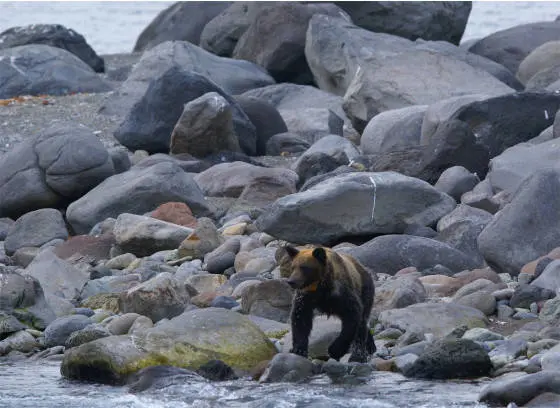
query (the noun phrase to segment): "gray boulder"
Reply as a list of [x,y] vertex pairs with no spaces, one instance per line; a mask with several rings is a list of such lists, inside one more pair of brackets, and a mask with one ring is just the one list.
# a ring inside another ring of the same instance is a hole
[[[328,356],[328,349],[330,345],[338,336],[341,330],[341,321],[336,317],[329,317],[324,315],[314,316],[312,329],[309,338],[308,356],[311,358],[321,358],[323,359]],[[289,353],[289,351],[292,347],[292,334],[290,330],[282,339],[283,344],[282,353]]]
[[25,247],[40,247],[44,244],[56,239],[67,240],[68,234],[62,214],[58,210],[52,209],[41,209],[26,214],[19,218],[11,228],[5,240],[4,247],[7,255],[11,256],[19,249]]
[[69,123],[56,124],[42,132],[35,138],[21,143],[3,157],[0,163],[0,215],[15,217],[40,208],[59,206],[68,200],[78,198],[110,176],[114,174],[114,168],[109,154],[96,135],[89,129]]
[[548,69],[560,63],[560,41],[556,41],[547,42],[539,46],[530,52],[521,62],[517,72],[517,76],[522,83],[525,84],[536,74],[544,69]]
[[293,168],[298,175],[301,184],[312,177],[326,173],[333,170],[342,165],[347,165],[355,158],[361,154],[353,143],[343,137],[335,135],[329,135],[320,139],[302,154],[294,164]]
[[540,144],[519,143],[507,149],[501,154],[493,158],[490,162],[487,177],[494,193],[504,192],[511,197],[517,190],[522,183],[536,173],[543,170],[552,169],[560,171],[560,143],[554,139]]
[[[555,90],[556,85],[554,85],[560,78],[560,62],[545,69],[539,71],[532,76],[528,79],[525,85],[525,90],[530,91],[534,91]],[[552,89],[548,88],[552,85]]]
[[6,218],[0,218],[0,241],[4,241],[9,231],[15,222],[15,221],[9,218],[5,217]]
[[304,357],[290,353],[280,353],[275,355],[269,363],[265,371],[260,378],[259,381],[263,383],[282,382],[300,382],[306,380],[314,374],[314,365],[310,360]]
[[492,369],[492,364],[487,352],[484,347],[471,340],[463,339],[452,339],[450,340],[441,340],[428,345],[424,351],[417,360],[405,369],[404,374],[409,377],[428,379],[443,379],[472,378],[483,377],[489,375]]
[[293,291],[288,284],[280,280],[267,280],[250,287],[244,292],[241,303],[243,312],[249,314],[285,323],[288,321],[292,305]]
[[401,308],[426,301],[427,293],[422,283],[415,277],[408,277],[405,276],[385,281],[384,283],[375,287],[375,310],[383,310]]
[[416,146],[420,145],[420,140],[422,125],[428,105],[415,105],[408,107],[386,111],[377,115],[369,121],[363,132],[360,142],[361,149],[364,154],[369,154],[382,153],[388,151],[405,149],[409,146]]
[[95,324],[90,324],[82,329],[73,332],[66,340],[64,345],[67,349],[79,346],[86,343],[102,338],[110,336],[111,334],[107,329],[99,325]]
[[465,193],[472,190],[480,181],[477,175],[470,172],[462,166],[455,166],[447,169],[443,172],[434,186],[438,190],[451,196],[457,201],[460,201],[461,196]]
[[64,346],[72,333],[83,329],[94,322],[88,317],[83,315],[72,315],[70,316],[60,317],[51,323],[44,331],[45,341],[46,347]]
[[[153,78],[161,76],[164,72],[174,68],[184,71],[193,75],[197,74],[206,78],[217,88],[228,94],[234,95],[243,93],[251,89],[273,84],[274,80],[261,68],[249,62],[218,57],[205,51],[197,46],[184,41],[166,41],[145,52],[128,77],[112,97],[106,100],[100,111],[103,114],[125,116],[137,102],[143,98]],[[181,86],[177,82],[175,86]],[[172,91],[171,95],[177,93]]]
[[247,60],[255,63],[266,69],[276,81],[309,84],[313,83],[313,78],[306,61],[304,53],[306,34],[309,21],[314,14],[323,14],[338,17],[345,17],[345,13],[337,6],[327,3],[310,3],[304,4],[292,2],[281,2],[265,7],[256,13],[251,23],[239,39],[233,52],[233,58]]
[[87,42],[83,36],[75,31],[58,24],[33,24],[28,26],[13,27],[0,33],[0,49],[4,49],[33,44],[41,44],[63,49],[73,54],[92,68],[96,72],[105,72],[105,64],[103,58],[99,57]]
[[8,336],[0,342],[0,357],[14,351],[22,353],[28,353],[35,350],[39,349],[40,345],[36,338],[33,335],[26,331],[19,331]]
[[87,281],[80,292],[80,299],[85,300],[91,297],[99,294],[120,293],[128,290],[138,285],[141,281],[141,276],[137,273],[129,273],[122,276],[106,276]]
[[197,174],[194,179],[206,196],[221,197],[239,197],[247,185],[257,180],[261,180],[266,179],[290,187],[293,191],[298,180],[297,174],[292,170],[280,168],[268,168],[257,166],[242,162],[227,163],[218,164],[201,173]]
[[124,313],[137,313],[148,317],[154,322],[164,319],[170,319],[183,313],[190,300],[189,294],[185,285],[177,281],[172,274],[166,272],[162,272],[155,277],[121,294],[119,301],[119,309]]
[[287,132],[273,135],[267,142],[266,147],[266,155],[273,156],[280,156],[283,154],[296,154],[305,152],[312,145],[308,141],[293,133]]
[[13,333],[26,329],[26,326],[19,322],[15,317],[0,310],[0,338],[4,338]]
[[110,91],[112,87],[100,77],[83,61],[71,53],[63,49],[49,46],[32,44],[9,48],[0,50],[0,100],[25,95],[64,95],[72,93],[97,93]]
[[349,14],[355,24],[370,31],[391,34],[413,40],[420,38],[427,40],[443,40],[455,44],[459,43],[465,29],[471,10],[471,2],[462,2],[444,3],[428,2],[414,3],[402,2],[334,2]]
[[548,264],[537,278],[530,282],[530,286],[535,286],[540,288],[547,289],[553,292],[557,292],[560,288],[560,260],[554,260]]
[[165,41],[187,41],[198,46],[202,31],[207,23],[233,3],[216,1],[217,2],[192,1],[190,2],[177,2],[160,12],[140,34],[134,46],[134,52],[147,50]]
[[[430,225],[454,208],[455,204],[452,198],[438,192],[430,185],[422,181],[393,172],[373,173],[348,173],[333,177],[317,184],[305,191],[287,196],[278,200],[270,207],[268,212],[260,216],[256,221],[257,228],[278,238],[293,242],[305,243],[309,242],[326,243],[352,235],[385,234],[402,232],[408,223],[415,223],[421,225]],[[292,227],[298,225],[297,231]]]
[[556,215],[560,209],[557,198],[560,193],[560,175],[557,171],[548,170],[537,172],[520,186],[510,203],[495,215],[493,219],[478,236],[478,246],[486,261],[495,271],[506,272],[516,276],[525,264],[549,252],[560,245],[560,226],[556,224],[560,221]]
[[484,146],[488,149],[491,158],[501,154],[504,150],[521,142],[527,141],[537,136],[554,122],[554,117],[560,106],[560,95],[550,93],[520,92],[507,95],[493,97],[485,100],[473,102],[463,107],[453,115],[451,119],[456,119],[467,123],[475,135],[478,143]]
[[209,92],[185,104],[183,111],[171,134],[170,145],[170,154],[176,154],[187,153],[195,157],[200,158],[223,151],[241,152],[239,141],[234,129],[232,117],[232,108],[228,101],[216,92]]
[[[239,144],[246,153],[252,155],[256,154],[256,135],[254,127],[242,110],[233,99],[208,78],[194,71],[190,71],[177,65],[172,65],[151,80],[149,86],[143,88],[144,92],[126,114],[123,121],[115,132],[115,137],[120,143],[133,150],[142,149],[151,152],[165,152],[169,151],[170,140],[173,130],[183,111],[185,103],[190,102],[210,92],[215,92],[222,96],[231,106],[232,112],[233,128],[237,135]],[[183,92],[176,91],[183,88]]]
[[122,250],[140,257],[147,256],[159,251],[177,249],[183,240],[189,236],[194,229],[148,217],[125,213],[118,215],[113,231],[117,243]]
[[479,40],[468,48],[470,52],[481,55],[501,64],[514,73],[518,72],[519,65],[528,54],[539,46],[549,41],[553,41],[558,39],[560,35],[560,23],[557,21],[547,21],[519,25],[503,30],[495,32]]
[[481,265],[475,259],[449,245],[430,238],[408,235],[383,235],[375,238],[359,246],[340,250],[353,256],[371,271],[393,275],[401,269],[412,266],[419,270],[425,270],[439,264],[455,272],[473,269]]
[[486,327],[488,321],[485,315],[479,310],[469,307],[452,303],[418,303],[405,308],[382,311],[379,317],[379,322],[385,327],[393,327],[398,328],[403,331],[414,331],[420,333],[431,333],[437,338],[442,338],[453,330],[464,325],[469,328],[480,327]]
[[280,112],[286,125],[288,130],[298,135],[311,143],[313,143],[321,138],[331,134],[343,136],[344,132],[344,122],[342,118],[329,109],[311,107],[308,107],[297,110],[285,110]]
[[[430,104],[446,98],[469,94],[484,93],[499,95],[512,92],[512,89],[485,71],[471,66],[452,57],[446,56],[430,50],[417,50],[410,41],[394,36],[359,29],[343,20],[321,15],[316,15],[311,18],[308,30],[305,53],[310,67],[320,88],[344,96],[344,109],[358,131],[362,130],[372,117],[383,111],[414,105]],[[425,81],[418,81],[419,69]],[[345,53],[338,52],[344,45]]]
[[191,175],[186,173],[174,163],[164,162],[147,167],[135,166],[128,171],[109,178],[68,207],[66,215],[75,232],[79,234],[87,234],[94,225],[110,217],[115,218],[122,213],[143,214],[151,211],[160,205],[167,202],[183,202],[187,204],[196,216],[204,216],[209,212],[208,205],[203,194]]

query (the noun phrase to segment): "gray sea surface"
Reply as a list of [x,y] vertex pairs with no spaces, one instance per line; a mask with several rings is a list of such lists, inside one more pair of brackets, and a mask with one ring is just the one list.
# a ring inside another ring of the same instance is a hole
[[[159,12],[174,3],[166,1],[128,2],[117,1],[95,2],[56,2],[0,1],[0,32],[14,26],[44,23],[61,24],[73,29],[82,34],[98,54],[124,53],[132,50],[138,36],[142,31]],[[463,40],[478,38],[520,24],[538,21],[553,21],[560,13],[560,2],[524,1],[474,1],[472,10]]]

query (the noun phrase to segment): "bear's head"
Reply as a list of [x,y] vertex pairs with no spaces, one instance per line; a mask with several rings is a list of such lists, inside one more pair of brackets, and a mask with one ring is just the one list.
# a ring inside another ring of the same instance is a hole
[[287,282],[292,288],[310,292],[317,290],[318,285],[324,277],[327,267],[327,252],[325,248],[321,247],[308,248],[300,250],[292,246],[288,245],[283,248],[291,260],[290,275]]

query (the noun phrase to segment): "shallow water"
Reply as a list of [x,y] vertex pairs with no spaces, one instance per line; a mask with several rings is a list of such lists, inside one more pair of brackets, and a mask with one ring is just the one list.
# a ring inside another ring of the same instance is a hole
[[472,382],[409,381],[397,374],[381,372],[374,373],[366,384],[354,386],[337,386],[330,384],[328,379],[319,377],[310,384],[301,385],[287,384],[264,384],[243,380],[220,383],[205,383],[201,382],[172,386],[159,390],[133,394],[128,393],[126,387],[115,387],[67,381],[60,376],[58,362],[44,361],[40,362],[20,362],[12,364],[0,364],[0,408],[99,408],[103,407],[136,408],[216,408],[220,407],[269,408],[320,408],[324,407],[341,408],[486,408],[486,405],[477,403],[476,398],[483,384]]
[[[43,23],[58,23],[74,29],[83,35],[98,54],[118,53],[131,51],[138,36],[154,17],[174,2],[124,2],[120,1],[100,2],[51,2],[0,1],[0,32],[14,26]],[[512,2],[474,1],[472,10],[463,40],[483,37],[493,32],[528,22],[554,20],[560,13],[560,2],[540,2],[520,1]]]

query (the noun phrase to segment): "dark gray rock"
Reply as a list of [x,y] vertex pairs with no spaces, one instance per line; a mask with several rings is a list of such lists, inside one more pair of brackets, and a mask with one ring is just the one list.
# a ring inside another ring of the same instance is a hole
[[115,174],[119,174],[129,170],[132,164],[127,149],[123,147],[113,147],[108,149],[109,154],[111,158],[113,165]]
[[208,256],[208,259],[206,261],[206,269],[209,273],[220,274],[230,267],[232,267],[234,264],[236,254],[233,252],[227,252],[219,254],[213,256]]
[[477,175],[470,172],[462,166],[455,166],[447,169],[443,172],[434,186],[438,190],[451,196],[457,201],[460,201],[461,196],[465,193],[472,190],[480,181]]
[[254,97],[239,95],[234,98],[255,127],[257,135],[257,149],[256,154],[260,156],[266,155],[266,147],[270,138],[277,134],[281,134],[288,131],[286,124],[276,108],[272,104],[265,100]]
[[530,284],[522,284],[515,289],[514,293],[509,302],[510,306],[514,308],[529,308],[532,303],[550,299],[556,297],[556,292],[549,289],[543,288]]
[[156,366],[151,366],[141,369],[130,376],[127,381],[129,387],[128,390],[131,393],[137,393],[149,390],[156,390],[165,388],[172,385],[187,384],[192,381],[200,382],[204,382],[204,378],[196,373],[192,371],[178,367],[158,365]]
[[345,14],[339,7],[329,3],[310,3],[304,4],[293,2],[279,2],[268,7],[264,7],[256,13],[251,23],[239,39],[233,52],[233,58],[247,60],[255,63],[266,69],[277,82],[289,82],[303,84],[313,84],[313,78],[306,61],[304,53],[306,34],[309,21],[314,14],[323,14],[341,18],[344,18]]
[[13,225],[16,222],[10,218],[5,217],[7,218],[0,218],[0,241],[4,241],[6,238],[10,229]]
[[209,214],[208,204],[205,200],[202,192],[191,175],[186,173],[175,164],[166,162],[147,167],[133,167],[128,171],[109,178],[81,198],[70,205],[67,210],[67,219],[77,234],[86,234],[93,226],[109,217],[116,218],[120,213],[142,214],[152,211],[160,205],[167,202],[184,202],[190,207],[196,217]]
[[556,199],[560,193],[560,175],[557,171],[547,170],[537,172],[520,186],[510,203],[494,216],[493,220],[487,225],[478,237],[478,245],[480,250],[489,266],[496,271],[509,273],[513,276],[517,275],[525,264],[549,252],[560,245],[560,226],[556,224],[560,221],[556,215],[560,210],[560,204]]
[[10,230],[6,238],[4,245],[6,254],[11,256],[19,249],[25,247],[40,247],[44,244],[56,239],[67,240],[68,234],[62,214],[58,210],[52,209],[42,209],[30,212],[17,219],[17,220]]
[[329,135],[320,139],[301,155],[292,167],[299,176],[301,184],[312,177],[330,172],[342,165],[348,165],[355,157],[359,156],[360,152],[349,140],[337,135]]
[[37,45],[33,44],[4,49],[0,50],[0,99],[5,99],[23,95],[64,95],[72,93],[95,93],[111,91],[112,87],[94,72],[87,64],[71,53],[63,49],[44,45]]
[[420,143],[421,129],[425,113],[428,107],[427,105],[416,105],[408,107],[385,111],[375,116],[364,129],[360,142],[361,149],[364,154],[369,154],[382,153],[388,151],[405,149],[409,146],[418,146]]
[[266,155],[275,156],[279,156],[286,153],[293,154],[302,153],[308,149],[311,145],[308,141],[293,133],[285,132],[287,133],[282,133],[276,134],[270,137],[267,142],[265,151]]
[[419,3],[403,2],[334,2],[348,13],[356,25],[374,32],[388,33],[413,40],[420,38],[427,40],[443,40],[455,44],[459,43],[464,32],[471,9],[471,2],[463,2],[444,3],[426,2]]
[[228,296],[218,296],[211,302],[210,306],[213,307],[229,309],[235,308],[240,306],[238,302],[233,298]]
[[99,57],[87,42],[83,36],[75,31],[58,24],[31,24],[33,25],[18,27],[13,27],[0,33],[0,49],[10,48],[33,44],[41,44],[63,49],[73,54],[87,64],[96,72],[104,72],[105,68],[105,64],[103,58]]
[[190,1],[188,2],[177,2],[160,12],[140,34],[135,44],[133,51],[145,51],[165,41],[187,41],[198,46],[202,31],[207,23],[232,4],[231,2],[219,2]]
[[15,149],[4,155],[0,164],[0,215],[17,217],[27,212],[46,207],[54,208],[84,194],[110,176],[114,174],[114,167],[108,152],[93,132],[87,128],[68,123],[56,124],[42,132],[34,139],[22,142]]
[[475,208],[462,204],[450,213],[439,220],[437,227],[438,231],[437,240],[447,244],[469,256],[475,261],[477,265],[484,265],[484,258],[478,247],[477,238],[482,231],[492,220],[492,215],[484,210]]
[[442,340],[428,345],[424,351],[414,363],[405,369],[404,374],[409,377],[428,379],[441,379],[474,378],[488,376],[492,368],[492,364],[485,348],[471,340],[463,339],[454,339],[452,340]]
[[64,346],[68,349],[74,347],[76,347],[91,341],[110,336],[111,332],[104,327],[96,324],[90,324],[82,329],[73,332],[66,340]]
[[[344,110],[351,120],[356,130],[361,131],[370,119],[381,112],[413,105],[430,104],[450,97],[468,94],[485,93],[493,95],[500,95],[511,92],[512,89],[485,71],[471,66],[459,60],[428,50],[416,50],[412,42],[402,38],[386,34],[370,32],[359,28],[343,20],[323,15],[314,15],[310,21],[307,35],[305,52],[308,63],[320,88],[339,95],[344,95]],[[423,81],[418,80],[419,68],[422,72]],[[345,49],[345,53],[339,53],[341,48]]]
[[[233,99],[206,77],[198,73],[173,65],[154,78],[143,94],[126,115],[124,120],[114,134],[117,140],[130,149],[142,149],[151,152],[165,152],[169,151],[170,138],[174,127],[181,116],[185,103],[190,102],[209,92],[215,92],[222,96],[231,106],[232,112],[233,127],[237,135],[239,144],[246,153],[252,155],[256,154],[256,133],[254,127],[242,110]],[[177,89],[184,89],[184,92],[177,92]]]
[[[183,41],[166,41],[145,52],[128,77],[100,109],[101,113],[124,117],[145,94],[153,79],[160,76],[165,72],[173,68],[193,74],[198,74],[207,78],[216,87],[231,95],[241,94],[251,89],[273,84],[274,80],[260,67],[249,62],[224,58],[213,55],[194,45]],[[174,88],[171,95],[175,95],[174,99],[181,99]],[[177,82],[176,87],[182,86]],[[178,108],[182,110],[182,105]]]
[[392,275],[404,268],[414,266],[419,270],[423,270],[439,264],[444,266],[455,272],[473,269],[481,265],[471,257],[447,244],[428,238],[403,235],[385,235],[373,239],[359,246],[340,250],[353,256],[365,266],[377,273],[384,273]]
[[511,71],[512,73],[516,73],[521,62],[529,53],[539,46],[549,41],[557,40],[560,36],[560,22],[550,21],[519,25],[503,30],[495,32],[479,40],[468,48],[470,52],[481,55],[501,64]]
[[475,135],[478,142],[487,148],[491,158],[501,154],[504,150],[521,142],[527,141],[537,136],[554,122],[554,116],[560,106],[560,95],[548,93],[519,92],[507,95],[499,96],[482,101],[476,101],[460,109],[452,118],[467,123]]
[[13,333],[26,329],[26,326],[20,322],[13,316],[2,311],[0,311],[0,339],[3,339]]
[[241,152],[238,137],[235,133],[232,117],[232,106],[222,96],[215,92],[209,92],[185,104],[182,113],[171,134],[170,149],[170,154],[180,154],[187,153],[199,159],[222,151]]
[[[328,243],[352,236],[365,236],[383,233],[401,233],[408,223],[415,223],[421,225],[430,225],[454,208],[455,204],[452,198],[438,192],[431,186],[423,181],[392,172],[376,173],[361,172],[344,174],[325,180],[304,191],[284,197],[278,200],[263,214],[256,221],[257,228],[277,238],[299,243],[315,242],[320,243]],[[299,225],[296,230],[292,225]]]
[[69,316],[61,317],[52,322],[44,331],[45,341],[45,345],[48,347],[60,346],[60,345],[64,346],[72,333],[83,329],[87,326],[93,323],[90,318],[82,315],[73,315]]
[[496,369],[501,367],[521,356],[525,356],[528,348],[528,342],[522,338],[512,338],[510,339],[494,341],[495,347],[488,353],[493,365]]

